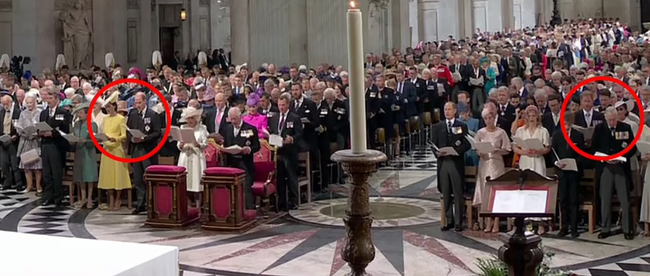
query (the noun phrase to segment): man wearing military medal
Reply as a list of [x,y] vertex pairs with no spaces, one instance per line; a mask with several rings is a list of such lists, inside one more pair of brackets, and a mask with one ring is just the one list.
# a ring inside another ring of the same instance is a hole
[[438,159],[437,176],[440,190],[443,196],[445,213],[447,217],[447,225],[444,225],[441,230],[446,231],[453,229],[460,233],[463,229],[462,222],[464,205],[463,201],[464,171],[465,166],[464,156],[467,151],[471,149],[471,145],[465,137],[468,133],[467,125],[457,120],[457,112],[456,105],[452,102],[447,102],[444,107],[444,111],[445,119],[435,125],[433,132],[433,144],[439,149],[450,147],[456,151],[457,155],[450,155],[445,151],[441,151],[434,149],[434,153]]
[[[146,95],[142,92],[138,92],[135,96],[134,107],[127,116],[127,129],[140,130],[146,137],[134,137],[130,131],[127,131],[127,140],[129,144],[129,155],[133,158],[141,157],[150,153],[157,147],[161,133],[162,125],[160,116],[154,111],[146,107]],[[145,205],[147,197],[146,192],[146,184],[144,180],[144,174],[148,166],[158,164],[158,155],[156,154],[141,162],[136,162],[132,164],[133,170],[133,180],[137,193],[137,206],[132,214],[140,214],[146,210]]]
[[231,123],[224,126],[223,137],[223,145],[225,149],[232,146],[238,146],[242,148],[240,153],[227,153],[226,158],[226,163],[228,167],[240,168],[246,172],[245,199],[246,209],[254,209],[254,198],[251,190],[254,180],[255,175],[254,158],[254,154],[260,150],[260,146],[257,128],[243,121],[241,117],[241,112],[238,107],[229,108],[228,117]]
[[[612,198],[615,190],[620,204],[622,215],[621,223],[625,239],[630,240],[634,238],[634,233],[630,203],[630,192],[632,187],[630,162],[637,152],[637,148],[633,147],[623,156],[627,161],[617,160],[612,160],[604,162],[597,162],[596,167],[597,171],[596,175],[600,179],[599,188],[600,201],[602,223],[601,232],[598,236],[599,239],[604,239],[612,235],[610,231],[612,223],[611,220],[611,214]],[[634,141],[634,136],[630,125],[619,121],[616,109],[613,107],[608,107],[605,111],[605,119],[606,123],[598,124],[595,129],[594,136],[600,138],[592,140],[592,149],[597,153],[601,153],[609,156],[620,152],[630,145]]]

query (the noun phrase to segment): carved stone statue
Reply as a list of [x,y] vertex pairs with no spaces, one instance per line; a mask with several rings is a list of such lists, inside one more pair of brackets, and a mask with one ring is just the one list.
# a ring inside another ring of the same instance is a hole
[[84,0],[76,0],[72,6],[65,9],[61,12],[60,17],[63,28],[63,32],[64,52],[66,57],[72,57],[71,66],[75,69],[80,69],[87,68],[91,65],[92,61],[91,55],[92,51],[91,39],[92,35],[92,23],[88,15],[88,11],[84,9]]

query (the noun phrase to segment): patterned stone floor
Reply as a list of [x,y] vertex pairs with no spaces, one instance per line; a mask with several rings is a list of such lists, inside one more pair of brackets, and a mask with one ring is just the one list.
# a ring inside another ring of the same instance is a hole
[[[334,276],[343,275],[350,270],[340,256],[344,243],[345,232],[340,219],[340,205],[347,194],[347,185],[333,186],[326,200],[304,205],[286,217],[256,228],[244,234],[221,234],[203,231],[196,226],[181,230],[143,228],[144,216],[132,216],[127,209],[115,213],[93,210],[53,209],[40,207],[35,196],[4,191],[0,193],[0,230],[70,237],[178,246],[180,250],[181,268],[186,276],[215,275]],[[476,258],[492,258],[501,244],[498,235],[474,231],[460,233],[440,231],[438,195],[434,170],[382,168],[370,180],[373,202],[400,204],[427,209],[421,213],[417,209],[404,207],[401,215],[379,210],[373,229],[376,257],[367,269],[372,276],[415,276],[448,275],[455,276],[478,275]],[[577,239],[558,238],[552,234],[543,237],[544,250],[555,253],[551,266],[581,275],[606,276],[629,275],[650,275],[650,239],[639,237],[632,241],[626,241],[620,235],[599,241],[595,235],[584,233]]]

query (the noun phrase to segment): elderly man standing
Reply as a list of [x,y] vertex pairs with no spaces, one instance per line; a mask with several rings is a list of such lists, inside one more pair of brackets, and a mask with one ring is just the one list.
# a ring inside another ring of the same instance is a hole
[[[622,212],[622,227],[625,239],[629,240],[634,239],[634,230],[632,227],[632,219],[629,195],[632,187],[630,162],[637,152],[637,148],[634,147],[624,155],[626,162],[613,160],[597,164],[597,170],[600,174],[599,192],[601,203],[601,211],[602,225],[601,232],[598,236],[599,239],[604,239],[611,236],[610,227],[611,229],[612,199],[615,190],[619,201]],[[610,107],[605,110],[605,117],[606,123],[597,125],[594,132],[594,136],[600,138],[592,140],[592,146],[595,152],[607,155],[613,155],[627,148],[634,141],[634,135],[631,126],[625,123],[618,121],[618,113],[614,107]]]
[[22,190],[23,186],[22,175],[18,166],[19,164],[17,154],[17,149],[19,141],[19,136],[14,123],[19,119],[20,113],[19,105],[14,103],[13,99],[10,95],[5,95],[0,99],[3,107],[0,111],[0,117],[4,121],[2,121],[0,141],[1,145],[0,150],[0,156],[2,172],[4,177],[4,185],[2,185],[2,190],[13,189]]
[[[130,131],[127,132],[127,140],[129,143],[129,153],[132,159],[147,155],[155,149],[159,142],[162,126],[160,117],[157,113],[146,106],[146,96],[144,92],[139,92],[135,94],[134,107],[128,115],[127,124],[127,128],[137,130],[146,135],[143,137],[134,137]],[[133,214],[140,214],[146,210],[145,204],[147,199],[146,186],[144,179],[144,174],[147,167],[158,163],[158,156],[155,154],[149,158],[140,162],[136,162],[132,164],[133,168],[133,179],[137,193],[138,202]]]

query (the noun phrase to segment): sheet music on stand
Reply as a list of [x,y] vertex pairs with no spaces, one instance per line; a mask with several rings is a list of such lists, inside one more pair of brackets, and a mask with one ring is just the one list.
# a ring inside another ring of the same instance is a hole
[[497,190],[495,193],[493,202],[492,211],[494,213],[511,213],[515,214],[520,213],[520,214],[533,213],[545,213],[546,210],[548,191],[544,190]]

